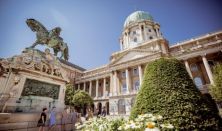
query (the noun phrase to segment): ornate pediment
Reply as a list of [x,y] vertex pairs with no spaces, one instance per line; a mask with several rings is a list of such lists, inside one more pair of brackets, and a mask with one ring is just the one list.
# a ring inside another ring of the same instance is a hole
[[122,53],[113,57],[110,64],[113,65],[122,63],[136,59],[151,55],[152,54],[157,51],[144,50],[140,49],[131,49],[133,50],[129,50]]

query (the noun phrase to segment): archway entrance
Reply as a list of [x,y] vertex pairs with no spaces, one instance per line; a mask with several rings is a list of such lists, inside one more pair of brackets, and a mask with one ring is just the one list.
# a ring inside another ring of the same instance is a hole
[[125,100],[123,99],[119,99],[118,104],[118,114],[126,114],[125,104]]
[[100,102],[97,104],[97,108],[99,111],[99,116],[101,114],[102,110],[102,104]]
[[106,102],[106,110],[108,116],[109,114],[109,102]]

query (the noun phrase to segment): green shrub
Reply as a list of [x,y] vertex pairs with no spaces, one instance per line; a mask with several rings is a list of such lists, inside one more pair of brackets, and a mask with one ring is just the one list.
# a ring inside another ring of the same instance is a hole
[[213,84],[210,88],[210,92],[213,97],[218,103],[222,102],[222,64],[219,64],[215,66],[213,71],[214,79],[214,86]]
[[71,105],[72,104],[72,100],[75,92],[74,93],[73,85],[71,84],[67,84],[66,87],[65,94],[65,98],[64,102],[65,100],[65,105]]
[[77,90],[74,95],[72,99],[72,103],[71,101],[72,104],[77,110],[82,109],[86,106],[89,106],[93,104],[93,100],[91,96],[86,92],[81,90]]
[[214,106],[210,106],[206,100],[200,92],[195,86],[192,80],[189,76],[184,66],[184,64],[175,59],[162,58],[147,65],[142,85],[140,90],[137,96],[136,101],[132,109],[130,118],[132,119],[138,116],[139,114],[148,113],[158,114],[163,116],[165,122],[173,124],[175,127],[175,129],[184,130],[219,130],[222,126],[222,122],[220,117],[213,107]]

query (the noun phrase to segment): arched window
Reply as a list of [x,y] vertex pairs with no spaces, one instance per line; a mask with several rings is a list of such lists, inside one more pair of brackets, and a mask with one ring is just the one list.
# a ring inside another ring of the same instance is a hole
[[135,37],[133,41],[136,42],[137,42],[137,38]]
[[198,68],[196,64],[191,64],[190,67],[192,72],[197,72],[198,70]]
[[202,79],[199,77],[195,77],[194,80],[195,85],[199,88],[202,87],[203,83],[202,84]]

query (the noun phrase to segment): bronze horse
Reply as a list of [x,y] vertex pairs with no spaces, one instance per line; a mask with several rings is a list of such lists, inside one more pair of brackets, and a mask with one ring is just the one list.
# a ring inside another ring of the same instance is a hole
[[36,32],[36,37],[37,39],[30,48],[34,48],[35,46],[39,44],[46,45],[49,47],[53,48],[54,52],[54,55],[57,56],[57,54],[60,50],[61,52],[61,57],[59,58],[63,58],[62,57],[66,60],[68,60],[69,57],[68,52],[68,48],[67,44],[63,42],[63,39],[59,36],[61,31],[61,28],[59,27],[57,27],[49,31],[44,27],[41,23],[34,19],[27,19],[26,22],[29,27],[30,27],[33,32]]

